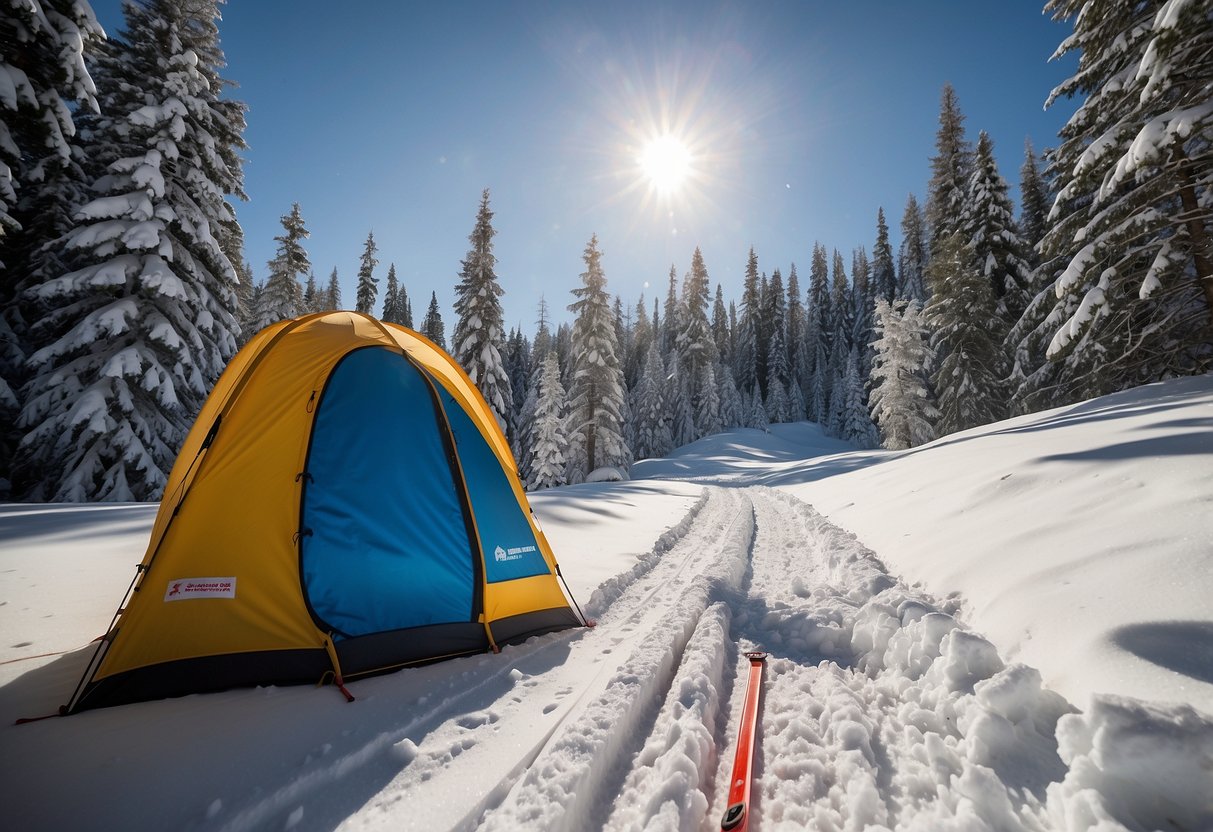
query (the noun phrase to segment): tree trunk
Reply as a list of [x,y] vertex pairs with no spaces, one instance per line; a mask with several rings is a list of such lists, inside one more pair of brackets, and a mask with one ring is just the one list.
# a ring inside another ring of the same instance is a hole
[[1192,179],[1184,168],[1187,159],[1179,143],[1172,146],[1172,160],[1177,163],[1176,174],[1180,181],[1179,193],[1183,210],[1182,216],[1192,244],[1192,253],[1198,282],[1202,288],[1209,311],[1210,319],[1213,320],[1213,253],[1210,249],[1209,232],[1202,220],[1200,209]]

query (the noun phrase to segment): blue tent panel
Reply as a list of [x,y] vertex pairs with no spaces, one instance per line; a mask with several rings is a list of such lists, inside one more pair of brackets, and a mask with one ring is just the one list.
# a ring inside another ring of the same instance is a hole
[[486,580],[491,583],[551,573],[538,545],[532,529],[514,496],[512,487],[496,456],[481,433],[467,414],[443,388],[439,392],[453,433],[484,555]]
[[342,636],[358,636],[411,627],[472,620],[475,574],[469,536],[444,444],[430,388],[421,371],[400,354],[384,347],[357,349],[342,359],[330,376],[317,409],[307,467],[310,478],[304,490],[303,525],[312,532],[302,539],[301,564],[306,594],[315,616]]

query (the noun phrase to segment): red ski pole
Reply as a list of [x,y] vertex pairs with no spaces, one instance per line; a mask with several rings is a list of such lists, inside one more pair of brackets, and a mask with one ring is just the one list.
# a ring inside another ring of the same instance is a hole
[[748,829],[751,780],[759,701],[761,696],[762,678],[767,653],[760,651],[744,653],[750,661],[748,682],[738,736],[738,743],[731,776],[727,808],[721,822],[721,829],[733,832],[744,832]]

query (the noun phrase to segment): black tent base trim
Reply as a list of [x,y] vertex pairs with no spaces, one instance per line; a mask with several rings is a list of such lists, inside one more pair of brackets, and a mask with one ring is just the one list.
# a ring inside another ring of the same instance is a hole
[[[333,663],[323,645],[313,649],[274,650],[224,654],[160,663],[99,679],[89,685],[70,712],[242,687],[312,684],[333,673]],[[344,639],[335,643],[344,678],[350,680],[491,649],[483,623],[461,622],[403,629]],[[498,645],[518,643],[531,637],[582,625],[567,606],[512,616],[492,622],[493,637]]]

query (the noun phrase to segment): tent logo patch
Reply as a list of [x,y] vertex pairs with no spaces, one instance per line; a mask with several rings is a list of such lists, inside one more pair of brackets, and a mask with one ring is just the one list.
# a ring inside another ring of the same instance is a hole
[[236,586],[236,577],[205,577],[203,578],[188,578],[172,579],[167,582],[164,602],[204,598],[235,598]]
[[526,545],[528,546],[514,547],[506,549],[498,545],[494,552],[494,560],[499,563],[520,560],[527,554],[538,551],[534,545]]

